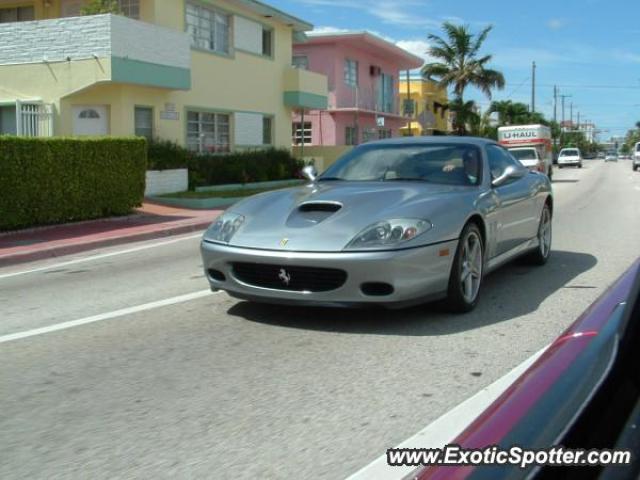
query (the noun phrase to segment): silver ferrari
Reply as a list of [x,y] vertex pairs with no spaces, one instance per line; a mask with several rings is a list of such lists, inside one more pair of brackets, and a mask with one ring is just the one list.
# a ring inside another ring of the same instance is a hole
[[206,275],[212,289],[225,291],[234,297],[257,302],[342,306],[376,304],[398,307],[444,298],[453,311],[469,311],[477,304],[484,275],[508,261],[525,254],[535,264],[546,264],[551,248],[553,201],[551,185],[546,175],[526,169],[505,148],[490,140],[465,137],[409,137],[362,144],[346,154],[318,177],[311,167],[305,167],[306,185],[256,195],[239,202],[215,220],[203,237],[201,249]]

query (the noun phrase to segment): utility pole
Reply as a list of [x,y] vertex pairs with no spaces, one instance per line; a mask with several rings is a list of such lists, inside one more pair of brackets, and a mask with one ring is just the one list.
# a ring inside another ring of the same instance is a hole
[[415,107],[408,107],[411,103],[410,77],[410,72],[407,68],[406,73],[406,88],[407,100],[405,104],[405,116],[407,113],[406,109],[411,108],[411,113],[409,116],[409,123],[408,136],[413,136],[412,127],[413,129],[413,119],[415,115]]
[[565,98],[568,98],[572,96],[563,94],[558,96],[562,97],[561,98],[562,102],[562,122],[564,125],[565,119]]
[[580,130],[580,113],[578,110],[577,115],[577,130]]
[[561,98],[562,102],[562,120],[560,132],[561,139],[560,143],[562,147],[563,144],[564,136],[563,134],[564,132],[565,112],[565,98],[568,98],[572,96],[563,94],[558,96],[562,97]]
[[571,100],[570,105],[570,123],[572,130],[573,128],[573,103]]
[[532,82],[531,103],[531,113],[535,113],[535,84],[536,80],[535,79],[536,65],[534,60],[532,63]]
[[554,92],[553,94],[554,98],[553,109],[554,107],[553,114],[553,119],[554,123],[557,123],[557,103],[558,89],[556,85],[554,85]]

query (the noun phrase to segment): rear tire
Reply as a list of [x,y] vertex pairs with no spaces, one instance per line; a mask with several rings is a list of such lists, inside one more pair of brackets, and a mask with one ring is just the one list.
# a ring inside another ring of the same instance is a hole
[[484,255],[484,246],[481,233],[476,223],[468,223],[462,231],[450,275],[446,303],[447,308],[452,312],[463,313],[473,310],[477,304],[483,279]]
[[541,214],[537,236],[539,244],[536,249],[526,256],[527,261],[532,264],[541,266],[547,263],[551,252],[552,236],[552,218],[551,211],[548,204],[545,204]]

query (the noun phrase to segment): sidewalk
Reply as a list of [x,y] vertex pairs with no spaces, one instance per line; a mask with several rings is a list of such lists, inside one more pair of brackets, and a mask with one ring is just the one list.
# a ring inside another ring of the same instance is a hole
[[35,228],[14,232],[0,233],[0,267],[47,258],[61,256],[113,245],[165,237],[204,230],[223,210],[190,210],[158,205],[151,203],[145,203],[133,214],[128,216]]

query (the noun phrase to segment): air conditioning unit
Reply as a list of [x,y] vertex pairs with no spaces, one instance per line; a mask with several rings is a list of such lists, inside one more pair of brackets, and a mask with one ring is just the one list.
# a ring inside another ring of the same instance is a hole
[[381,68],[381,67],[373,65],[371,65],[370,68],[370,75],[373,76],[378,76],[382,73]]

